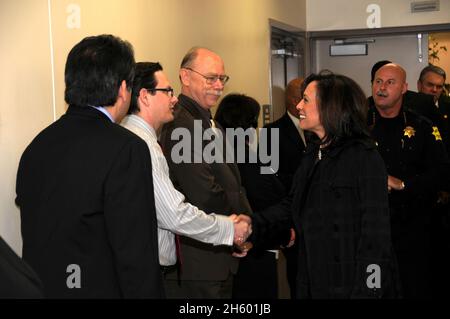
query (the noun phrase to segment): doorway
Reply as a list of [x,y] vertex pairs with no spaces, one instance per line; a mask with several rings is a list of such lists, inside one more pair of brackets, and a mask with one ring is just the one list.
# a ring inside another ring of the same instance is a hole
[[287,84],[293,79],[299,77],[304,77],[305,73],[305,68],[306,58],[305,54],[306,32],[294,28],[275,21],[270,21],[270,92],[271,106],[265,106],[263,122],[263,125],[275,121],[285,114],[286,109],[285,106],[285,98],[284,91]]
[[[389,28],[349,30],[328,31],[312,32],[308,33],[309,42],[311,72],[318,72],[323,69],[328,69],[334,72],[343,74],[355,80],[362,88],[367,96],[371,96],[370,72],[374,63],[381,60],[388,60],[398,63],[404,67],[407,73],[407,80],[410,90],[417,91],[416,83],[421,70],[430,63],[428,56],[429,41],[430,35],[438,39],[439,43],[445,43],[450,52],[450,24],[440,24],[438,25],[431,25]],[[367,51],[359,55],[352,55],[344,53],[339,55],[331,55],[330,46],[340,44],[356,44],[367,45]],[[441,52],[441,56],[449,58],[448,52]]]

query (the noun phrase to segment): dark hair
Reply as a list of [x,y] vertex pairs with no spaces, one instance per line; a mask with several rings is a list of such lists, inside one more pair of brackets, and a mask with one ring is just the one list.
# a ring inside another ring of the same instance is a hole
[[445,83],[446,78],[446,74],[444,70],[441,68],[437,66],[433,65],[429,64],[431,65],[426,66],[421,72],[419,77],[419,81],[423,82],[423,79],[427,73],[432,72],[438,75],[443,77]]
[[303,88],[306,88],[309,83],[317,81],[317,88],[316,99],[318,107],[320,121],[325,131],[325,140],[321,142],[326,145],[329,144],[336,145],[351,138],[364,139],[370,139],[370,134],[367,125],[367,118],[368,106],[366,96],[358,84],[353,80],[343,75],[335,74],[329,71],[323,71],[318,74],[312,74],[305,79]]
[[373,83],[376,72],[383,66],[387,64],[392,63],[391,61],[387,60],[383,60],[376,62],[373,66],[371,70],[371,83]]
[[258,118],[260,110],[260,104],[253,98],[243,94],[229,94],[223,98],[219,105],[214,119],[224,128],[240,128],[247,129],[251,127],[257,128],[258,124]]
[[73,47],[68,56],[65,68],[65,100],[68,104],[83,107],[90,105],[95,106],[108,106],[116,104],[118,93],[121,83],[125,80],[129,89],[131,89],[134,76],[134,53],[131,44],[117,37],[110,35],[101,35],[97,36],[87,37]]
[[154,89],[158,84],[154,74],[158,71],[162,71],[163,69],[159,62],[140,62],[136,63],[135,72],[135,76],[132,89],[132,96],[128,114],[132,114],[140,111],[138,104],[138,100],[140,92],[142,88],[150,89]]

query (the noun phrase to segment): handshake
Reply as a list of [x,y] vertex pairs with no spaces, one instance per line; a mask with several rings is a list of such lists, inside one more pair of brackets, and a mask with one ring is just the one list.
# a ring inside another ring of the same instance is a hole
[[233,214],[228,217],[234,222],[234,241],[235,247],[240,252],[234,252],[232,256],[238,257],[242,257],[246,256],[248,251],[253,247],[252,243],[246,242],[247,238],[251,235],[252,231],[252,223],[251,219],[248,215],[242,214],[239,215]]

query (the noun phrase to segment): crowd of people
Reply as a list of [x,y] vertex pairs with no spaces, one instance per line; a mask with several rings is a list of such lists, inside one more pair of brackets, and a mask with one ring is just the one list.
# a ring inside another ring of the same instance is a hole
[[[372,96],[367,98],[358,84],[349,77],[327,71],[292,80],[286,87],[286,113],[278,120],[269,124],[256,134],[260,109],[258,101],[244,94],[229,94],[218,103],[228,79],[221,56],[207,48],[194,47],[187,52],[180,65],[181,94],[177,96],[159,62],[135,62],[132,44],[111,35],[86,37],[69,52],[65,69],[65,100],[69,108],[63,116],[40,133],[23,152],[17,172],[16,203],[20,209],[24,260],[19,259],[4,243],[0,242],[0,298],[174,298],[183,299],[256,298],[275,299],[279,296],[277,260],[281,252],[287,259],[287,278],[292,299],[407,298],[438,298],[445,295],[450,278],[446,271],[449,261],[449,194],[450,190],[449,129],[450,102],[443,93],[446,75],[441,68],[431,65],[423,69],[417,82],[418,93],[408,90],[405,71],[401,65],[385,60],[374,64],[371,75]],[[260,154],[264,151],[278,158],[269,175],[263,172]],[[214,119],[210,109],[216,106]]]

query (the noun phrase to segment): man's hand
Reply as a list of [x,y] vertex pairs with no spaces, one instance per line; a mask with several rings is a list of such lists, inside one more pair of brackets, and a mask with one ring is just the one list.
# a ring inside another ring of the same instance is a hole
[[293,246],[295,242],[296,236],[295,231],[292,227],[290,230],[290,233],[291,235],[289,243],[285,246],[281,246],[281,248],[289,248]]
[[241,214],[242,215],[237,215],[233,214],[228,217],[234,222],[234,242],[237,246],[241,245],[245,242],[252,232],[251,219],[249,216]]
[[240,245],[235,245],[235,247],[238,251],[233,252],[232,256],[236,257],[241,258],[246,256],[248,252],[253,246],[251,242],[246,242]]
[[400,191],[404,189],[405,187],[404,182],[401,180],[395,177],[388,175],[388,191],[395,190]]

